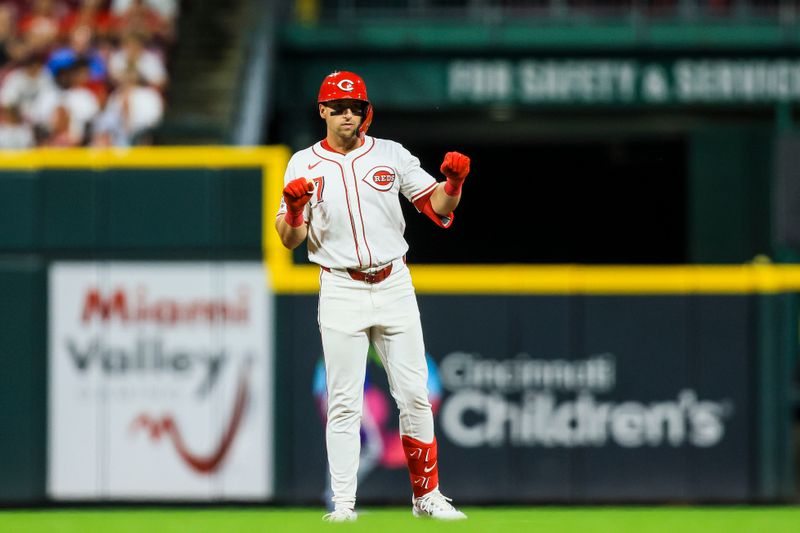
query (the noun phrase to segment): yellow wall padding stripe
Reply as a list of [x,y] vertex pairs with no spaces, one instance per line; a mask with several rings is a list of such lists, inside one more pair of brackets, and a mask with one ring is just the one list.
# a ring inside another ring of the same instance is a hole
[[8,150],[0,151],[0,169],[20,169],[87,168],[94,169],[117,168],[216,168],[264,167],[273,161],[284,167],[289,155],[288,149],[282,146],[262,147],[186,146],[188,147],[139,147],[127,149],[42,148],[30,150],[12,151]]
[[[733,294],[795,292],[800,291],[800,265],[730,265],[639,266],[525,265],[506,265],[409,265],[417,293],[442,294],[531,294],[554,295],[585,294],[607,295],[616,294]],[[318,290],[319,272],[318,267],[303,265],[283,269],[275,279],[275,290],[284,293],[313,293]]]
[[[557,295],[580,294],[731,294],[793,292],[800,291],[800,266],[759,263],[740,265],[614,266],[556,265],[410,265],[417,293],[446,294],[548,294]],[[262,214],[264,256],[273,289],[278,293],[295,294],[311,294],[318,290],[319,269],[315,266],[294,265],[290,251],[283,247],[274,228],[275,217],[281,197],[283,175],[290,156],[289,148],[283,146],[245,147],[202,146],[198,147],[140,147],[128,149],[42,149],[0,152],[0,169],[26,170],[87,168],[97,170],[120,168],[229,168],[261,167],[263,183]]]

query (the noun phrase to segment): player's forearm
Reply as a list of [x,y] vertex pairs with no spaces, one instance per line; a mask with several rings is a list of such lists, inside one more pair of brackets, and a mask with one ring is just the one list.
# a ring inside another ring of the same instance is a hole
[[276,219],[276,229],[280,237],[282,244],[287,248],[291,250],[300,245],[307,238],[307,225],[303,223],[296,227],[290,226],[282,215]]
[[440,182],[431,196],[431,206],[438,215],[446,216],[453,212],[459,203],[461,197],[460,193],[454,196],[448,195],[445,191],[445,182]]

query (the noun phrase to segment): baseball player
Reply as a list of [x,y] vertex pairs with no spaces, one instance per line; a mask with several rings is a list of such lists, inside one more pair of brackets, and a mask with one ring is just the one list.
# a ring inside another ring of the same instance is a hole
[[291,156],[285,175],[283,196],[275,225],[284,246],[292,250],[308,238],[308,259],[320,266],[320,290],[318,318],[325,361],[328,398],[326,441],[334,510],[323,519],[336,522],[354,521],[363,395],[367,355],[370,343],[376,348],[387,374],[391,392],[399,408],[401,438],[408,465],[413,493],[413,515],[448,520],[467,518],[439,490],[437,448],[427,388],[427,368],[419,312],[405,255],[409,247],[403,237],[405,225],[398,196],[402,195],[440,227],[449,227],[460,198],[462,185],[469,172],[470,158],[456,152],[447,152],[440,169],[447,181],[438,182],[420,167],[419,160],[398,143],[365,135],[374,115],[363,79],[351,72],[335,72],[325,77],[319,90],[318,110],[327,127],[326,138]]

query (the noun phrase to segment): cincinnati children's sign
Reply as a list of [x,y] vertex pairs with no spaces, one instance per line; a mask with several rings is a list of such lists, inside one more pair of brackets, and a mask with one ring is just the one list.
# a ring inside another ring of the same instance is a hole
[[725,437],[726,423],[734,413],[733,401],[723,398],[704,398],[694,389],[677,385],[673,395],[653,400],[622,397],[617,389],[617,361],[613,354],[607,353],[591,355],[581,360],[536,359],[524,354],[505,359],[491,359],[474,353],[454,352],[444,356],[440,366],[441,383],[450,393],[442,402],[440,422],[448,438],[463,447],[498,446],[559,448],[618,446],[624,448],[659,447],[683,447],[710,448],[719,444]]
[[64,263],[51,266],[49,282],[50,405],[48,489],[54,498],[207,499],[265,499],[271,495],[272,465],[268,463],[271,431],[271,311],[261,263]]

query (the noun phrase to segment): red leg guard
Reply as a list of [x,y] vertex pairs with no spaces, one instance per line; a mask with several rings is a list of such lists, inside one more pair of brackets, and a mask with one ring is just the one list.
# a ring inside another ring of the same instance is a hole
[[402,442],[410,474],[412,489],[416,499],[432,491],[438,487],[438,458],[436,438],[432,442],[427,444],[408,436],[402,436]]

